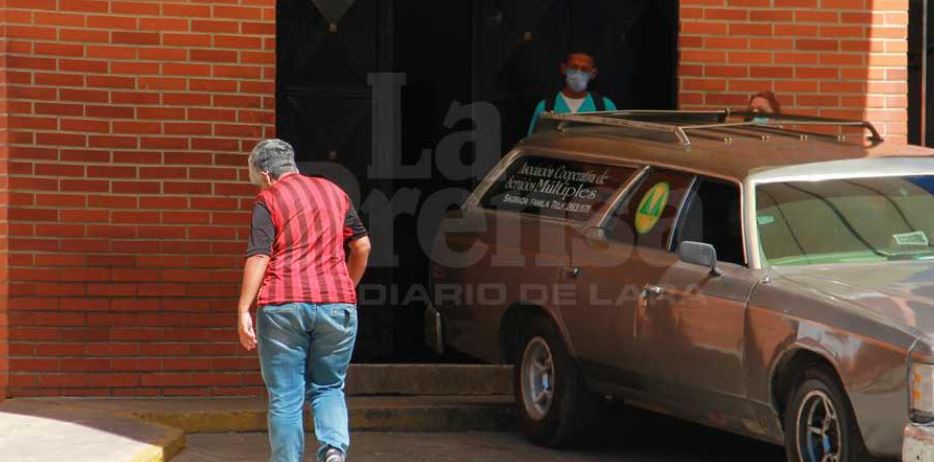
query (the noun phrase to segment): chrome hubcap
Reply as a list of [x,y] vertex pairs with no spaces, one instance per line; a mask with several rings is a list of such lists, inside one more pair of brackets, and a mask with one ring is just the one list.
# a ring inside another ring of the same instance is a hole
[[804,462],[840,462],[842,447],[841,432],[838,413],[829,397],[823,391],[815,390],[806,395],[798,411],[798,427],[797,448],[800,459]]
[[526,346],[520,367],[520,375],[523,405],[529,417],[537,421],[543,420],[547,415],[553,402],[554,392],[554,366],[552,353],[546,341],[540,337],[534,337]]

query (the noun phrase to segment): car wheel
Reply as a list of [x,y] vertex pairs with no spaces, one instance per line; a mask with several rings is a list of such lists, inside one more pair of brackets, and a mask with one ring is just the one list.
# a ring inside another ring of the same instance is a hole
[[532,320],[525,328],[516,359],[514,383],[523,432],[530,441],[546,447],[565,447],[580,443],[595,413],[596,399],[588,390],[578,364],[569,355],[558,331],[549,320],[539,317]]
[[862,462],[872,460],[866,449],[854,414],[844,391],[833,373],[823,366],[815,366],[805,370],[798,379],[798,385],[789,398],[784,418],[786,454],[788,462]]

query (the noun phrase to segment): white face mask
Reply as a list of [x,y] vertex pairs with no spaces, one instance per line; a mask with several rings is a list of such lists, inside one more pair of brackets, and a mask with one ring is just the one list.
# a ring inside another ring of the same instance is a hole
[[578,70],[566,70],[566,81],[568,86],[575,92],[582,92],[586,90],[590,79],[591,79],[591,73]]

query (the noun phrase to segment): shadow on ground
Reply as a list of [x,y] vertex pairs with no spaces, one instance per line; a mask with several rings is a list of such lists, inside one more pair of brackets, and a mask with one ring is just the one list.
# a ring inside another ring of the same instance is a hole
[[606,422],[607,428],[601,430],[600,442],[592,444],[591,452],[617,456],[612,460],[635,461],[752,462],[785,461],[784,449],[779,446],[661,415],[632,408],[615,409]]
[[[453,462],[507,460],[511,462],[606,462],[614,461],[639,462],[778,462],[784,461],[784,450],[780,447],[658,415],[627,408],[621,412],[617,412],[600,427],[600,441],[587,448],[559,451],[540,448],[528,443],[516,432],[411,433],[357,432],[353,434],[353,445],[350,455],[350,462],[408,462],[414,460],[430,460],[434,462]],[[188,449],[172,462],[204,462],[262,460],[269,456],[266,433],[242,433],[238,434],[196,434],[188,436]],[[312,461],[315,442],[309,434],[305,461]]]

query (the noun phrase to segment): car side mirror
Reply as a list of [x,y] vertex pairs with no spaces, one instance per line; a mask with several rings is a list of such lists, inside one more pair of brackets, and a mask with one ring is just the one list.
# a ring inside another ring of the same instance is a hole
[[703,266],[709,268],[712,275],[720,276],[721,272],[717,266],[717,255],[716,250],[713,245],[705,243],[690,241],[684,241],[679,244],[677,251],[679,259],[683,262]]

